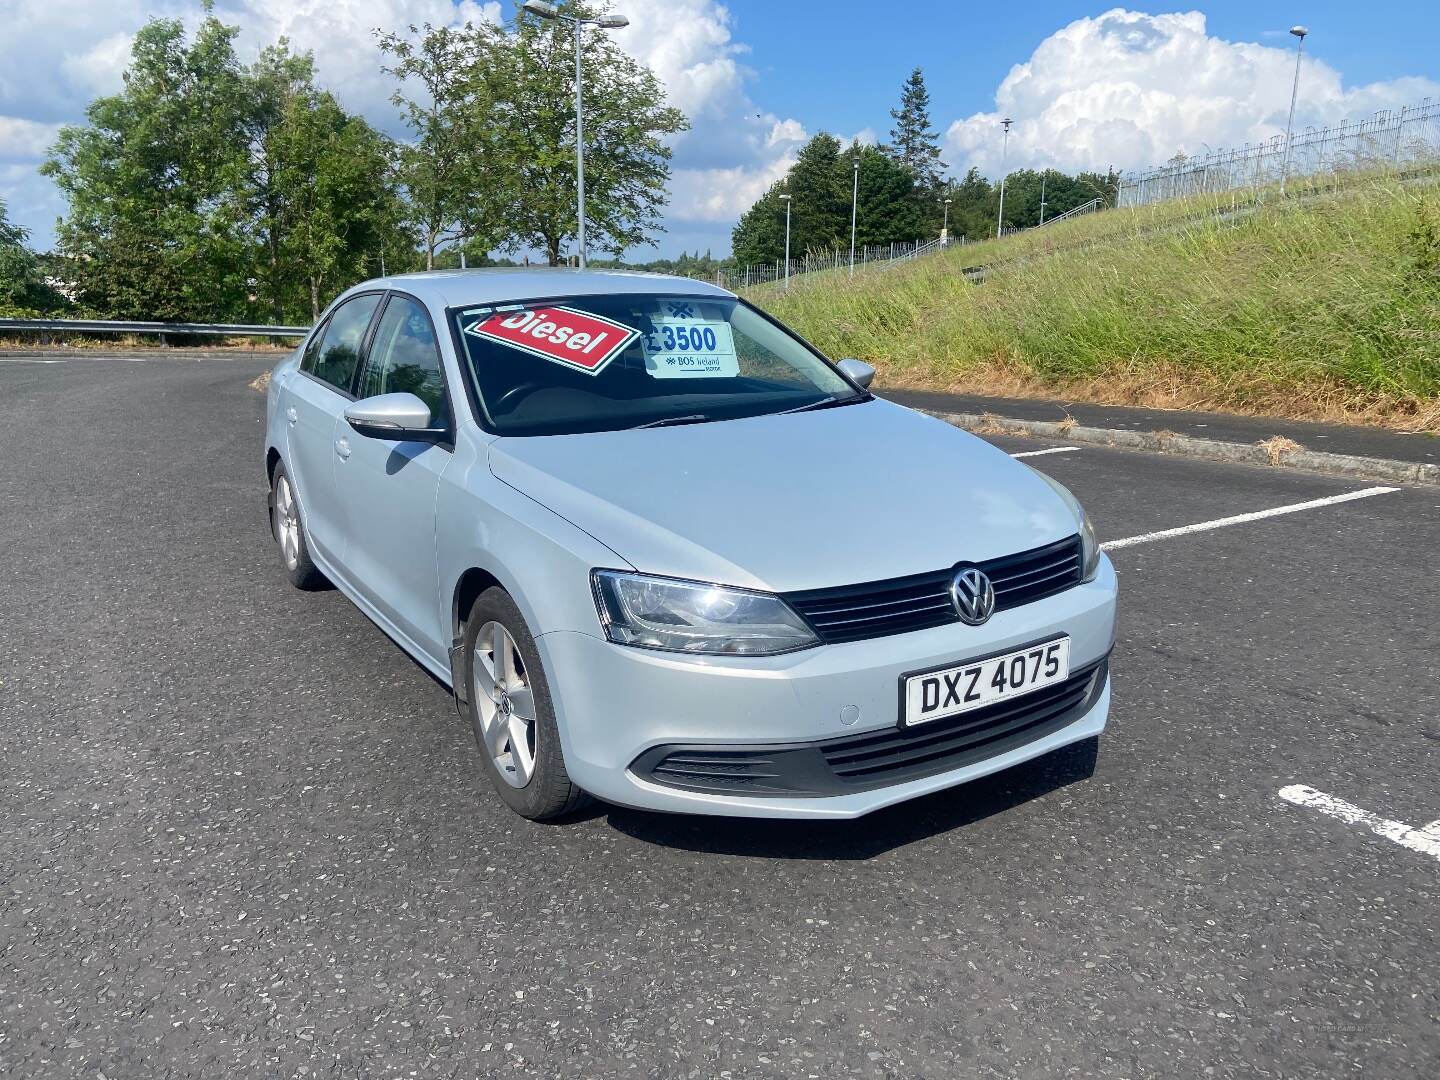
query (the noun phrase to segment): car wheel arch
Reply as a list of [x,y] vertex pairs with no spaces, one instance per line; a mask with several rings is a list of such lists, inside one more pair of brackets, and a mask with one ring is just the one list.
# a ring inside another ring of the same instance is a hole
[[[266,505],[267,509],[267,519],[272,535],[275,535],[276,525],[275,514],[276,508],[275,479],[277,471],[283,464],[283,460],[278,450],[273,446],[268,446],[266,454],[267,495]],[[298,505],[299,499],[292,477],[291,481],[292,493]],[[288,477],[289,471],[287,467],[286,472]]]
[[463,635],[463,629],[468,619],[471,610],[481,594],[491,587],[498,587],[511,594],[509,587],[490,571],[477,565],[466,569],[458,578],[452,592],[451,621],[452,637],[457,640]]
[[526,628],[535,638],[540,637],[533,621],[535,613],[512,582],[479,565],[471,565],[459,574],[451,591],[451,642],[448,656],[452,690],[461,705],[468,700],[468,692],[464,682],[464,643],[467,624],[474,606],[481,596],[490,589],[499,589],[511,598],[526,623]]

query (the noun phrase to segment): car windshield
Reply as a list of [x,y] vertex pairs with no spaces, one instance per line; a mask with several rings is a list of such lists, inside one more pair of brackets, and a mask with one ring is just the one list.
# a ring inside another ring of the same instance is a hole
[[515,304],[468,307],[452,311],[464,357],[491,430],[503,435],[553,435],[706,422],[854,403],[868,398],[794,335],[734,298],[660,294],[627,294],[565,298]]

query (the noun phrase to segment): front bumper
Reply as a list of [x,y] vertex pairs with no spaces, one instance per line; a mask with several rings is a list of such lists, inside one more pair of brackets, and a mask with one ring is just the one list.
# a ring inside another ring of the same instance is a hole
[[[1063,593],[998,614],[980,628],[961,624],[763,658],[693,657],[616,645],[598,637],[574,632],[545,633],[537,640],[547,671],[569,773],[576,783],[601,799],[645,809],[752,817],[849,818],[988,774],[1100,733],[1107,719],[1110,693],[1106,660],[1114,639],[1116,580],[1109,560],[1103,557],[1097,578]],[[1030,726],[1022,725],[939,763],[870,774],[856,782],[836,783],[834,769],[816,770],[825,750],[896,731],[899,678],[906,673],[1018,648],[1061,632],[1071,637],[1071,668],[1080,692]],[[716,792],[705,784],[676,785],[673,773],[661,784],[651,769],[680,747],[735,751],[737,756],[778,749],[786,754],[789,790]]]

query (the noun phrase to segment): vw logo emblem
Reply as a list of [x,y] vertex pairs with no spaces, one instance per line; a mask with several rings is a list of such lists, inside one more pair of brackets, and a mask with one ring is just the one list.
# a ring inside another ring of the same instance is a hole
[[952,581],[950,589],[952,602],[961,621],[970,625],[979,625],[985,623],[993,612],[995,605],[995,595],[991,580],[979,569],[973,566],[958,568]]

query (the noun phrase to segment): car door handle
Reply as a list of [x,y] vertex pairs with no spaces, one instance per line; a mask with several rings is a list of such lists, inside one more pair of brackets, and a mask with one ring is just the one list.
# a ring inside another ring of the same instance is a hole
[[291,407],[286,410],[286,416],[287,422],[291,425],[297,424],[298,418],[298,414],[295,408]]
[[335,442],[335,448],[338,455],[342,460],[348,459],[352,451],[347,439],[343,437]]

